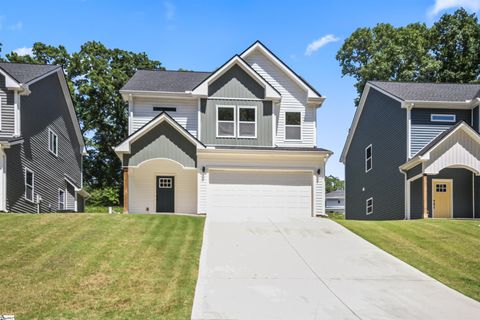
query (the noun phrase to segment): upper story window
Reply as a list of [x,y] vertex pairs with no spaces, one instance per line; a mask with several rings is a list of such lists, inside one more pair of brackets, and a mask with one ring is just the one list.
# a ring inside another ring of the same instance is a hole
[[217,106],[217,137],[235,137],[235,106]]
[[25,199],[32,202],[34,201],[34,172],[27,168],[25,168]]
[[56,156],[58,156],[58,138],[57,134],[52,131],[54,130],[48,129],[48,147],[50,152]]
[[65,210],[65,191],[61,189],[59,189],[58,198],[58,210],[61,211]]
[[285,139],[288,140],[301,140],[301,113],[299,112],[285,112]]
[[366,200],[366,214],[368,215],[373,213],[373,198],[370,198]]
[[372,149],[372,145],[369,145],[369,146],[365,148],[365,172],[369,172],[372,169],[373,165],[373,159],[372,161],[373,156]]
[[238,137],[243,138],[256,138],[257,132],[257,110],[255,106],[238,106]]
[[456,115],[454,114],[431,114],[431,116],[430,120],[433,122],[456,122]]

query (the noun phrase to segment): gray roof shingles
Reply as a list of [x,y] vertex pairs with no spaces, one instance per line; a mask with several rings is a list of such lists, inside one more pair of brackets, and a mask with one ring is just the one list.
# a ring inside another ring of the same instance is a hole
[[156,91],[165,92],[183,92],[191,90],[199,84],[211,74],[210,72],[175,71],[144,70],[138,70],[134,75],[124,86],[122,90]]
[[329,198],[335,199],[333,198],[344,198],[345,196],[345,191],[343,190],[337,190],[330,192],[326,194],[326,198],[328,199]]
[[457,102],[462,102],[473,99],[480,96],[480,84],[463,84],[441,83],[424,83],[384,81],[369,81],[370,84],[395,96],[404,101],[434,101]]
[[4,62],[0,62],[0,68],[2,69],[12,77],[19,83],[27,83],[52,71],[61,67],[57,65],[34,64],[16,63]]

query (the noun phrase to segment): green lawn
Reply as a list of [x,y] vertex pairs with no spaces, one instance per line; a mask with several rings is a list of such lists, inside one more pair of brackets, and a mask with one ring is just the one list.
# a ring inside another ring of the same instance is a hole
[[358,221],[334,219],[336,221],[377,246],[406,262],[436,279],[474,299],[480,301],[480,220],[421,220],[399,221]]
[[0,214],[0,314],[15,314],[20,319],[189,319],[197,276],[199,256],[202,241],[204,218],[200,217],[156,215],[56,214]]

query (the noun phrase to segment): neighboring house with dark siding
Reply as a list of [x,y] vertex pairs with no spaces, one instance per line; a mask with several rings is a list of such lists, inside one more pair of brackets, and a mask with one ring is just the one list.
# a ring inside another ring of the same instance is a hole
[[366,84],[354,117],[340,160],[345,164],[346,202],[346,218],[364,220],[413,219],[425,217],[444,218],[480,218],[480,203],[479,199],[480,181],[480,143],[479,126],[480,84],[448,84],[391,82],[371,81]]
[[317,147],[316,125],[317,111],[325,100],[314,88],[292,70],[260,42],[256,42],[240,54],[234,56],[213,72],[191,72],[138,70],[120,92],[129,105],[129,137],[114,149],[122,162],[124,177],[124,210],[131,213],[170,212],[236,215],[256,213],[285,214],[304,216],[325,215],[325,164],[332,152]]
[[0,63],[0,210],[10,212],[83,212],[84,200],[89,195],[83,190],[82,175],[82,160],[84,143],[62,68],[54,65],[21,64],[13,63]]

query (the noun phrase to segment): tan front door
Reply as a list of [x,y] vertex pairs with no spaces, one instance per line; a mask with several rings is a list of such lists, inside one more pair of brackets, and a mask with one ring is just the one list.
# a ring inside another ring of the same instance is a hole
[[453,193],[452,186],[452,180],[432,180],[433,210],[433,218],[452,218],[452,197]]

